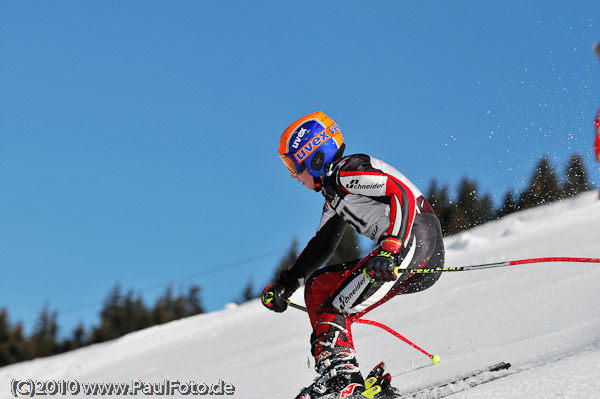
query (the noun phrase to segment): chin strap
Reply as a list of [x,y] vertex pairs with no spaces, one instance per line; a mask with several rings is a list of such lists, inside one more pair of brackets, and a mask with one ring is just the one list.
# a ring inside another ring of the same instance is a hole
[[320,192],[322,188],[322,182],[320,178],[314,177],[313,176],[315,188],[314,191],[316,192]]

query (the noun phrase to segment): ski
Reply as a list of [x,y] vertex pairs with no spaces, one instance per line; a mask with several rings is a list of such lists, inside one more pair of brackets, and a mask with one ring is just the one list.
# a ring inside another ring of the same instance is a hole
[[441,383],[433,384],[425,387],[414,389],[410,391],[397,393],[394,399],[421,398],[442,398],[465,390],[477,386],[490,382],[507,375],[507,373],[499,374],[494,373],[511,367],[510,363],[501,362],[472,372],[466,375],[460,376],[451,380]]

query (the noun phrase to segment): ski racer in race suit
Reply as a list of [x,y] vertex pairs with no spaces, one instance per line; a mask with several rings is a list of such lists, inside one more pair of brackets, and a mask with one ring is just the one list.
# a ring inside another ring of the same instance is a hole
[[[432,208],[417,187],[399,171],[381,160],[362,154],[344,156],[343,137],[337,124],[322,112],[318,111],[298,119],[284,131],[279,144],[279,154],[291,175],[307,188],[321,193],[325,199],[321,220],[316,233],[289,269],[281,273],[277,281],[263,290],[262,301],[267,308],[276,312],[284,312],[289,304],[287,298],[305,281],[305,301],[312,329],[311,350],[319,376],[312,385],[301,392],[297,399],[329,398],[332,392],[361,392],[365,389],[355,356],[351,330],[351,322],[397,295],[413,293],[429,288],[439,279],[440,273],[418,274],[402,271],[406,269],[444,267],[444,249],[440,223]],[[376,243],[377,247],[364,258],[319,269],[334,251],[347,224]]]

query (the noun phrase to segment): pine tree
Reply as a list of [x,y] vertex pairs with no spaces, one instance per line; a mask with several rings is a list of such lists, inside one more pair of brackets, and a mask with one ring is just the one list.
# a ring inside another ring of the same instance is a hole
[[169,285],[166,290],[164,295],[158,298],[152,311],[153,324],[162,324],[168,322],[172,320],[172,307],[173,309],[172,287]]
[[489,193],[478,199],[477,204],[477,219],[475,222],[474,226],[485,223],[493,219],[495,212],[493,202],[490,194]]
[[571,157],[569,162],[565,171],[566,180],[562,188],[562,193],[564,197],[572,197],[591,189],[591,187],[588,181],[587,174],[582,157],[578,154]]
[[193,285],[188,289],[187,300],[187,305],[188,309],[187,312],[187,316],[191,316],[204,313],[205,309],[201,301],[200,297],[201,287]]
[[547,158],[543,157],[539,163],[528,187],[519,200],[519,209],[526,209],[540,205],[553,202],[560,199],[561,195],[558,178],[554,169]]
[[507,193],[505,197],[502,205],[496,213],[496,218],[500,218],[517,211],[518,207],[517,201],[515,200],[514,195],[511,188]]
[[3,307],[0,311],[0,367],[11,363],[16,361],[14,354],[14,349],[12,341],[11,330],[11,326],[8,317],[8,312]]
[[192,316],[198,314],[204,313],[205,311],[200,299],[200,287],[193,285],[188,290],[187,294],[181,293],[177,297],[173,297],[173,290],[171,286],[168,286],[164,295],[158,298],[154,307],[151,312],[153,324],[161,324],[186,317]]
[[136,296],[131,289],[124,296],[118,283],[113,288],[105,300],[101,315],[100,325],[92,329],[90,336],[89,343],[96,343],[114,339],[134,331],[140,330],[155,325],[202,313],[205,311],[200,298],[200,287],[195,285],[189,287],[187,293],[182,292],[177,297],[173,297],[173,288],[169,285],[166,289],[164,294],[158,298],[153,309],[146,308],[141,295]]
[[66,351],[76,349],[85,346],[86,342],[85,343],[86,334],[85,327],[81,321],[72,331],[72,337],[69,343],[70,343],[69,347],[64,350]]
[[288,270],[295,261],[298,256],[298,239],[294,238],[290,247],[290,248],[284,257],[280,261],[278,267],[275,269],[273,277],[270,281],[273,282],[277,280],[279,276],[282,271]]
[[254,291],[254,287],[253,283],[251,279],[249,279],[241,294],[241,299],[240,299],[235,302],[240,303],[244,303],[256,298],[260,295]]
[[21,323],[19,323],[13,327],[10,322],[8,311],[3,308],[0,311],[0,367],[20,361],[27,360],[27,355],[25,351],[25,340],[22,329]]
[[49,356],[59,352],[59,346],[57,340],[58,329],[57,320],[57,311],[51,311],[48,304],[46,303],[40,313],[36,322],[33,333],[27,342],[28,350],[28,356],[33,358]]
[[178,320],[187,316],[188,314],[188,310],[186,297],[181,293],[171,302],[170,317],[170,321]]
[[60,348],[59,352],[65,352],[77,349],[84,346],[88,344],[86,341],[86,333],[84,325],[80,322],[72,331],[70,338],[65,338],[60,344]]
[[135,296],[133,290],[129,290],[122,300],[121,306],[122,310],[123,320],[122,326],[118,331],[119,335],[122,335],[149,327],[151,324],[150,312],[143,302],[141,295]]
[[448,234],[447,229],[454,210],[448,194],[448,186],[446,185],[439,187],[436,179],[433,179],[428,190],[427,199],[440,221],[444,235]]
[[478,216],[474,214],[477,211],[476,184],[470,181],[466,178],[462,178],[458,194],[458,198],[454,206],[454,211],[448,227],[448,234],[454,234],[467,229],[474,225],[474,221]]
[[458,198],[455,204],[448,223],[446,232],[449,234],[454,234],[486,222],[492,219],[494,214],[493,205],[491,198],[489,194],[480,197],[477,192],[477,183],[466,178],[462,179],[458,194]]
[[100,325],[94,329],[92,341],[95,343],[110,340],[121,336],[125,328],[125,316],[123,306],[123,296],[121,290],[120,284],[117,282],[111,290],[104,302],[100,315],[101,316]]

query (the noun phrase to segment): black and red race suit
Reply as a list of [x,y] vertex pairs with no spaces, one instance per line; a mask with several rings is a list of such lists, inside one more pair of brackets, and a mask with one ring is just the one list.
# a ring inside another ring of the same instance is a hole
[[[364,258],[336,265],[327,266],[317,270],[332,255],[346,226],[350,225],[360,234],[369,238],[378,244],[386,237],[397,237],[403,244],[399,254],[400,269],[410,269],[444,267],[444,249],[440,224],[433,210],[417,187],[399,171],[382,161],[366,155],[359,154],[343,157],[337,161],[322,186],[322,193],[326,200],[317,233],[309,242],[290,269],[282,274],[279,282],[293,290],[305,280],[305,299],[313,331],[313,355],[318,356],[323,344],[333,336],[339,342],[330,342],[329,345],[353,345],[350,330],[352,321],[397,295],[420,291],[429,287],[439,278],[439,273],[427,274],[401,273],[395,281],[376,284],[367,279],[363,271],[367,261],[376,253],[377,249]],[[341,331],[343,339],[339,339],[340,334],[334,331]]]

